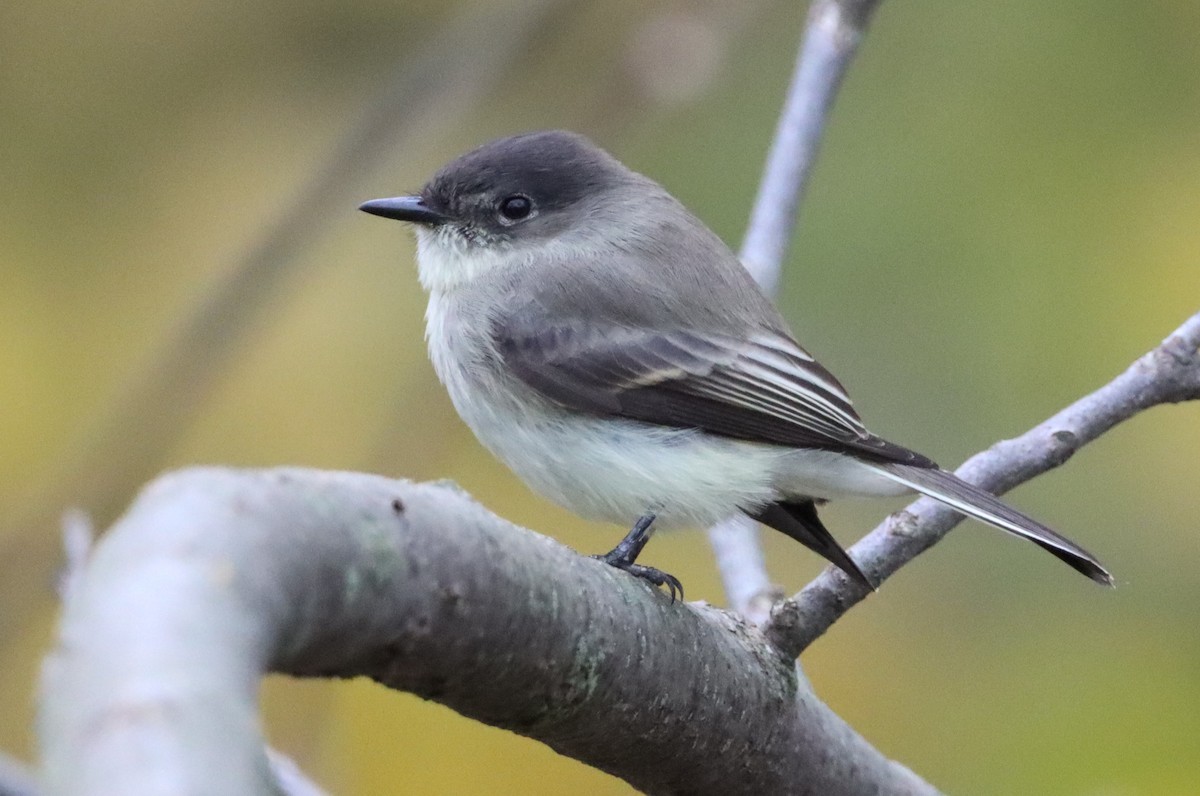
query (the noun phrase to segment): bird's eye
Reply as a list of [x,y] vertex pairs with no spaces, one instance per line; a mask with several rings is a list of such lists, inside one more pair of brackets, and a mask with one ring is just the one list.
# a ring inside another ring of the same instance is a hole
[[503,219],[509,222],[515,222],[526,218],[531,214],[533,207],[532,202],[528,197],[521,195],[512,195],[502,200],[499,205],[499,212]]

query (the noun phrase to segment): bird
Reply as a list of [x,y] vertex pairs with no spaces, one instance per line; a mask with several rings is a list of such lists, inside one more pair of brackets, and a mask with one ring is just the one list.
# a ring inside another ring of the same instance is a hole
[[832,499],[921,493],[969,517],[1030,541],[1096,582],[1112,586],[1112,577],[1096,557],[1057,532],[935,464],[930,458],[868,431],[842,384],[799,343],[777,308],[726,244],[669,192],[575,132],[548,129],[506,137],[484,144],[441,167],[417,194],[363,202],[361,211],[410,223],[416,232],[418,279],[427,293],[426,336],[430,358],[458,413],[480,442],[534,491],[585,518],[632,525],[623,540],[600,560],[683,598],[678,578],[636,561],[655,529],[705,526],[740,513],[787,535],[830,562],[866,590],[877,588],[821,521],[817,507]]

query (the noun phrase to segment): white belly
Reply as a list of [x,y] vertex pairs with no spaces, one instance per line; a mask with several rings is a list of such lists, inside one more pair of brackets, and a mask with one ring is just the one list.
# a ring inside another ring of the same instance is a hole
[[[908,490],[846,456],[826,451],[790,449],[711,436],[699,431],[661,427],[620,419],[603,419],[564,410],[500,371],[497,358],[460,324],[448,323],[455,308],[434,292],[426,315],[432,361],[458,412],[480,441],[536,492],[582,516],[628,525],[647,512],[656,514],[658,527],[703,527],[736,513],[787,498],[829,498],[847,495],[896,495]],[[452,327],[461,331],[455,336],[447,334]]]
[[628,525],[647,512],[657,514],[659,527],[704,527],[742,510],[753,510],[776,500],[805,497],[830,498],[853,495],[897,495],[908,490],[844,456],[820,450],[796,450],[713,437],[698,431],[654,427],[635,422],[564,414],[535,421],[528,414],[494,406],[462,413],[481,442],[516,473],[534,491],[584,517]]
[[472,426],[480,440],[537,492],[580,515],[627,525],[645,513],[656,513],[659,527],[702,526],[714,523],[744,507],[750,509],[778,498],[772,480],[782,454],[769,448],[710,438],[693,431],[655,428],[629,422],[581,418],[549,423],[533,423],[520,419],[497,428],[487,424]]

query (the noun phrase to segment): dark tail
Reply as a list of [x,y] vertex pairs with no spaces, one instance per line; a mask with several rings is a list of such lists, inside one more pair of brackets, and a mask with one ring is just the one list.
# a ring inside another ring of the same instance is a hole
[[853,580],[874,591],[875,586],[837,542],[819,519],[814,502],[810,501],[780,502],[770,504],[753,514],[746,512],[752,519],[781,532],[799,542],[837,566]]
[[940,502],[966,515],[1033,542],[1089,578],[1105,585],[1114,585],[1112,576],[1093,555],[1048,527],[1005,504],[991,494],[960,479],[951,473],[935,468],[925,468],[889,462],[871,463],[869,466],[891,479]]

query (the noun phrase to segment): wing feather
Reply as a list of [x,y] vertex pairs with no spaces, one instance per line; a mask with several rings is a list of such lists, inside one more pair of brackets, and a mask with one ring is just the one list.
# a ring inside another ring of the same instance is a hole
[[934,464],[920,455],[868,433],[840,383],[789,337],[767,329],[743,336],[678,329],[663,331],[580,322],[507,324],[501,321],[492,328],[497,350],[516,377],[548,398],[580,411],[627,418],[670,427],[699,428],[718,435],[768,444],[820,448],[924,467]]

